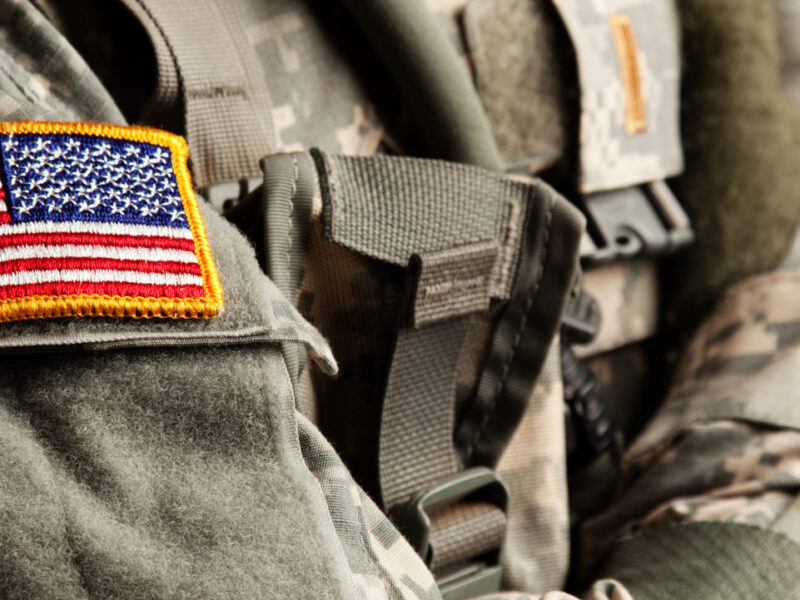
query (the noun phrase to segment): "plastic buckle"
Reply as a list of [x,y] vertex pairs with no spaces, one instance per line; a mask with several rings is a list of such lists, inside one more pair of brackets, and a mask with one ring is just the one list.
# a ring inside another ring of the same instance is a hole
[[561,329],[562,341],[569,345],[577,344],[581,345],[590,343],[596,338],[602,323],[602,315],[600,307],[596,299],[582,288],[578,288],[571,296],[568,301],[562,316]]
[[[494,503],[505,513],[508,507],[509,491],[493,470],[483,467],[473,467],[442,479],[414,494],[408,502],[399,505],[391,511],[392,520],[427,564],[431,561],[432,552],[430,541],[431,522],[427,511],[434,507],[454,503],[467,498]],[[436,580],[444,600],[461,600],[499,591],[501,580],[500,547]]]
[[583,199],[588,220],[587,229],[590,237],[582,242],[582,258],[592,263],[604,263],[620,258],[628,258],[645,254],[661,256],[669,254],[691,243],[695,239],[690,220],[664,181],[658,181],[643,185],[605,192],[599,192],[586,195]]
[[228,210],[263,183],[262,177],[251,177],[238,180],[224,181],[211,184],[202,189],[201,193],[217,212],[222,213]]
[[561,365],[566,413],[566,425],[567,455],[571,464],[584,464],[606,451],[614,440],[615,429],[606,409],[604,401],[595,392],[596,379],[589,369],[576,357],[571,348],[575,344],[587,344],[594,340],[600,328],[602,317],[598,302],[587,292],[581,287],[571,297],[564,312],[561,325]]

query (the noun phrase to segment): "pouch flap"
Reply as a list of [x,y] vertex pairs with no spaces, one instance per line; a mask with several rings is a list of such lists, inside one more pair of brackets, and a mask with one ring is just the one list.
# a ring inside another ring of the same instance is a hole
[[579,0],[553,0],[564,21],[575,47],[581,98],[579,187],[585,193],[628,186],[662,179],[679,173],[683,167],[679,128],[680,60],[676,16],[671,3],[666,0],[613,0],[606,2]]

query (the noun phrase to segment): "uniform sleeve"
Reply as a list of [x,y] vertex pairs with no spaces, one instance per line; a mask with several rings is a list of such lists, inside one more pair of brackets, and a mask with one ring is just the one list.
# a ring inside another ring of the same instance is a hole
[[730,289],[695,335],[686,352],[674,384],[662,408],[628,452],[624,462],[631,479],[622,495],[610,508],[586,524],[581,535],[581,552],[588,558],[583,568],[590,573],[611,554],[603,572],[624,582],[636,599],[698,597],[795,597],[800,585],[796,569],[800,561],[800,500],[800,405],[795,401],[800,384],[800,305],[795,301],[800,293],[800,271],[787,269],[752,278]]

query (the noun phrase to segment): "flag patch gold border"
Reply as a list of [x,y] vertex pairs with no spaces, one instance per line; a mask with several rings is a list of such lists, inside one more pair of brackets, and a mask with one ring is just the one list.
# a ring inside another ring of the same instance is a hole
[[0,299],[0,321],[7,321],[74,316],[94,316],[139,318],[205,319],[216,316],[223,310],[223,291],[207,237],[204,222],[193,190],[187,162],[189,154],[188,145],[181,136],[153,128],[79,122],[71,123],[22,121],[0,123],[0,135],[27,134],[68,134],[122,140],[159,146],[169,149],[178,192],[194,244],[194,252],[200,267],[204,295],[199,297],[160,297],[93,294],[37,295]]

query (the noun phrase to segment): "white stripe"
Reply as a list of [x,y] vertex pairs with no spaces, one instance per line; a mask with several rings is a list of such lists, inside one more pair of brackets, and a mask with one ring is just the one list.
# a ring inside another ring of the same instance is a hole
[[66,221],[62,222],[39,222],[17,223],[0,225],[0,236],[16,234],[39,233],[84,233],[106,235],[156,236],[185,239],[192,239],[192,234],[190,229],[182,227],[154,226],[134,224],[95,222]]
[[58,246],[44,245],[31,245],[0,248],[0,262],[12,260],[34,258],[60,258],[71,257],[94,258],[107,258],[125,260],[156,261],[174,261],[186,263],[197,263],[197,258],[193,252],[179,249],[141,248],[83,245],[62,245]]
[[92,282],[96,283],[105,282],[124,282],[147,285],[194,285],[203,286],[202,276],[188,274],[162,273],[152,273],[133,271],[101,270],[47,270],[45,271],[28,271],[6,274],[0,274],[0,286],[41,283],[62,281],[67,282]]

